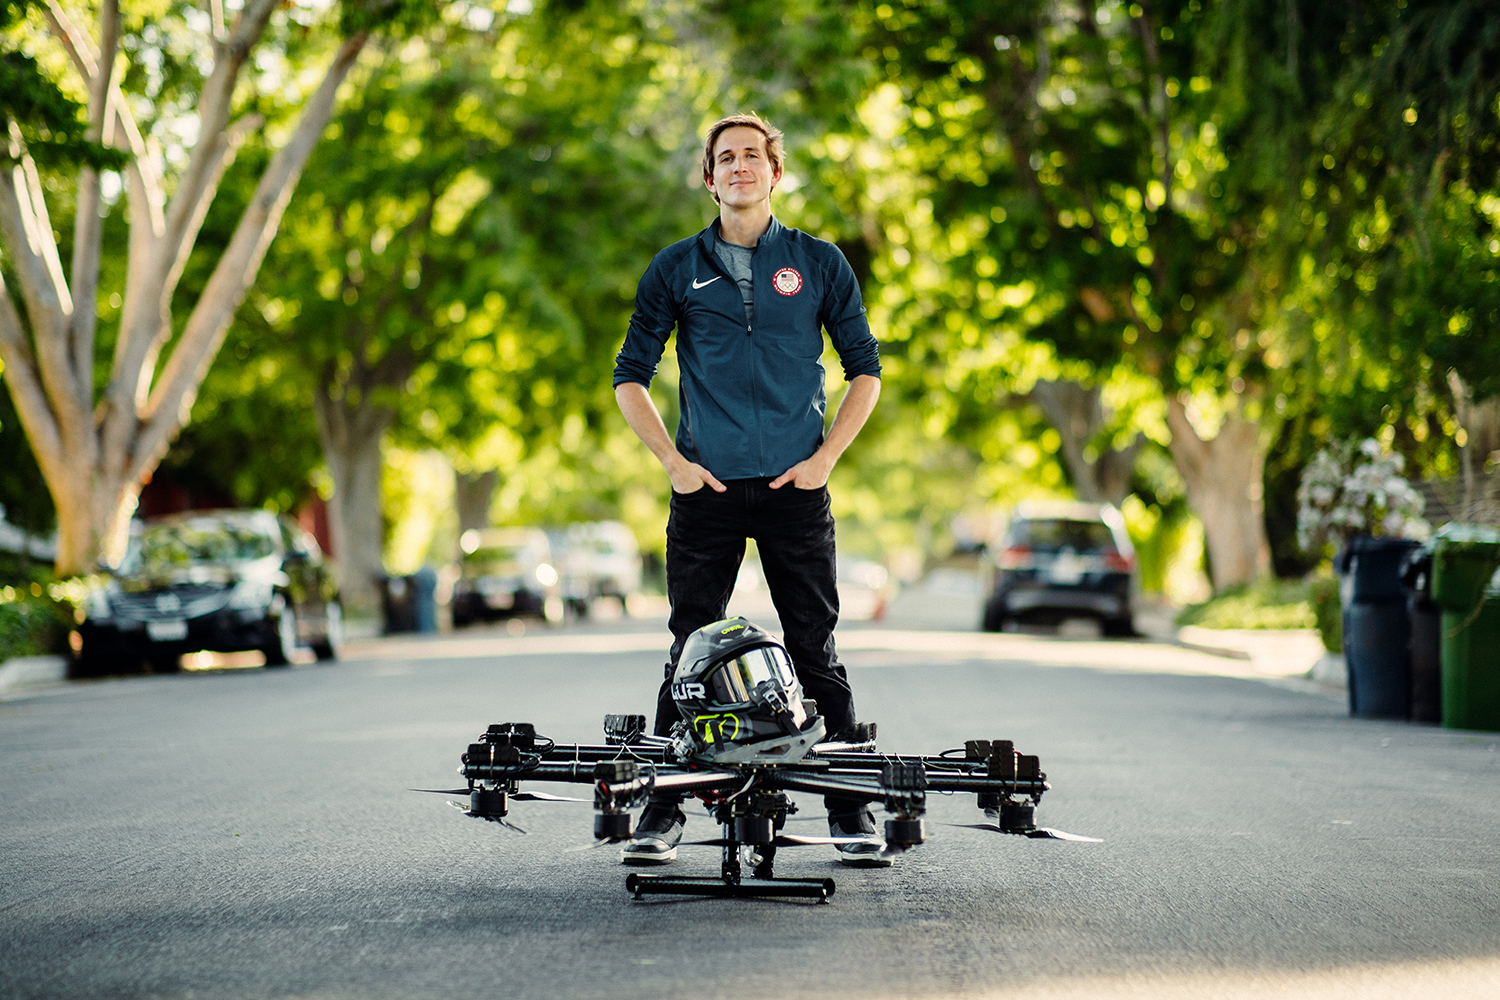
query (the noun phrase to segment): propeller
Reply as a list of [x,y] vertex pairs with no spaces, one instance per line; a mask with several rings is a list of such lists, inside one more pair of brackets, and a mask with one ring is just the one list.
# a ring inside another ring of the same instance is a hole
[[[509,792],[510,802],[592,802],[592,799],[575,799],[571,796],[563,795],[552,795],[546,792]],[[430,792],[434,795],[467,795],[472,789],[407,789],[407,792]]]
[[[559,796],[541,792],[520,791],[507,794],[512,801],[586,802],[593,800],[574,797]],[[416,792],[450,795],[469,795],[472,789],[466,788],[440,790],[436,789],[419,789],[413,788],[408,790]]]
[[578,802],[592,802],[592,799],[554,795],[548,793],[520,791],[510,795],[511,799],[517,801]]
[[[486,817],[481,817],[497,823],[517,833],[524,835],[529,835],[528,832],[505,819],[500,817],[488,816]],[[473,816],[473,814],[468,806],[450,800],[447,804],[461,812],[467,816]]]
[[[1034,828],[1026,831],[1017,831],[1017,834],[1033,839],[1054,839],[1075,842],[1085,842],[1100,843],[1102,839],[1085,836],[1048,828]],[[945,824],[953,827],[982,830],[1000,833],[1009,833],[996,824]]]
[[592,843],[576,847],[564,849],[563,853],[576,853],[596,849],[600,847],[621,843],[624,840],[598,839]]

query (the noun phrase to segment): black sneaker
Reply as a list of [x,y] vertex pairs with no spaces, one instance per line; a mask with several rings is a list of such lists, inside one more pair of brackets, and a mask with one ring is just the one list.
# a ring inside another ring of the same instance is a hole
[[650,803],[642,813],[634,835],[622,850],[621,860],[624,865],[656,865],[669,863],[675,860],[678,844],[682,836],[686,818],[682,810],[674,803],[664,804]]
[[830,837],[861,837],[861,842],[835,845],[840,863],[854,867],[885,867],[893,865],[893,858],[884,852],[884,842],[877,836],[873,816],[868,808],[862,808],[856,814],[839,816],[829,815]]

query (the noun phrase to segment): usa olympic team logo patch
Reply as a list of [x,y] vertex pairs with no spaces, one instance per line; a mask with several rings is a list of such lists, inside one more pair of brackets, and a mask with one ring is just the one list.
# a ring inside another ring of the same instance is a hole
[[773,274],[773,285],[776,291],[784,296],[794,296],[799,292],[803,284],[803,279],[798,271],[790,267],[784,267]]

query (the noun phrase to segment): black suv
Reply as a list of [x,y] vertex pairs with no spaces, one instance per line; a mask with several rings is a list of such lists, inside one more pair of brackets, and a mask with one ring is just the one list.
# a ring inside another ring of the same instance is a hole
[[1000,631],[1009,620],[1024,619],[1054,624],[1070,617],[1089,616],[1100,620],[1105,636],[1135,635],[1131,604],[1132,577],[1137,562],[1120,512],[1111,505],[1033,502],[1020,504],[1015,510],[999,550],[994,553],[992,581],[983,606],[981,626],[985,631]]
[[126,556],[106,584],[88,595],[78,671],[85,675],[127,672],[145,660],[157,673],[179,670],[181,654],[193,651],[264,651],[268,667],[286,665],[298,645],[310,646],[320,660],[335,659],[342,636],[342,613],[335,582],[315,540],[293,523],[266,510],[221,510],[184,513],[133,524]]

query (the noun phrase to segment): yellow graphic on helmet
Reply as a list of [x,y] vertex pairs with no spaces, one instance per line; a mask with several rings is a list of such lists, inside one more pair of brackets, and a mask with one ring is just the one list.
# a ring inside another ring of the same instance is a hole
[[693,719],[693,729],[705,742],[716,743],[730,742],[738,738],[741,726],[740,717],[732,713],[718,713],[720,714],[698,715]]

